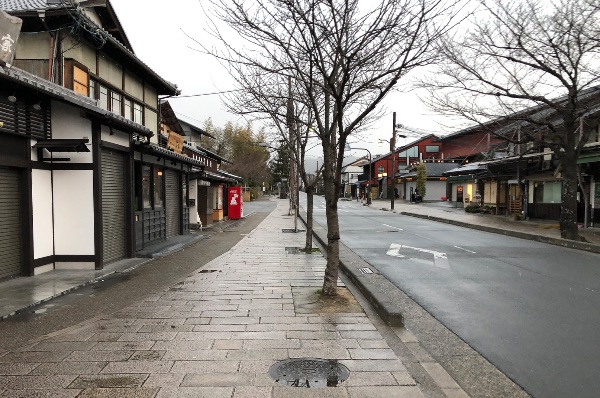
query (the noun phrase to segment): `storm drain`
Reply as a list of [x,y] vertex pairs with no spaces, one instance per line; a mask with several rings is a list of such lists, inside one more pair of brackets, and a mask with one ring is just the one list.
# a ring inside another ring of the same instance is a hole
[[364,268],[359,268],[359,271],[364,274],[373,274],[373,272],[370,268],[366,267]]
[[292,387],[315,388],[333,387],[337,386],[348,378],[350,373],[348,368],[334,360],[321,359],[315,358],[298,358],[284,360],[272,365],[269,370],[269,376],[279,384]]

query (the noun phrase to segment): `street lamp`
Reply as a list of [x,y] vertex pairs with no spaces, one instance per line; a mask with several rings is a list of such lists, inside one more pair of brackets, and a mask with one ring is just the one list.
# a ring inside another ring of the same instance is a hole
[[369,172],[368,179],[366,187],[367,187],[367,205],[371,205],[370,184],[371,177],[372,171],[371,169],[372,165],[372,158],[371,153],[368,149],[364,148],[357,148],[351,147],[347,142],[344,149],[348,151],[353,150],[364,150],[368,152],[369,156]]

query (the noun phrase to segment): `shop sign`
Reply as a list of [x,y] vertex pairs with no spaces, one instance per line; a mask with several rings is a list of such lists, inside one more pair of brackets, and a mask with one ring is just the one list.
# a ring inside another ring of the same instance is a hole
[[169,132],[169,136],[167,144],[167,148],[172,150],[176,153],[181,154],[183,150],[184,141],[183,136],[180,135],[173,132]]
[[1,10],[0,11],[0,66],[10,65],[14,57],[17,41],[21,30],[22,22],[21,18],[14,17]]

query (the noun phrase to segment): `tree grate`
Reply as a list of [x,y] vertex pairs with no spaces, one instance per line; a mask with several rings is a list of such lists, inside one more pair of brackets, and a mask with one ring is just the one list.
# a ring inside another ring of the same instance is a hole
[[320,254],[321,252],[319,248],[314,248],[309,252],[305,251],[304,248],[298,247],[285,247],[285,250],[287,254]]

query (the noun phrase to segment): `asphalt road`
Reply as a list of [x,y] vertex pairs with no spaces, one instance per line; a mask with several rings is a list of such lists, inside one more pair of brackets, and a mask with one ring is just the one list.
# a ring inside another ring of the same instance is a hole
[[[342,242],[354,251],[534,397],[599,397],[600,383],[600,255],[533,242],[380,211],[362,206],[358,203],[340,201],[339,210]],[[315,221],[326,226],[323,197],[315,197]]]

